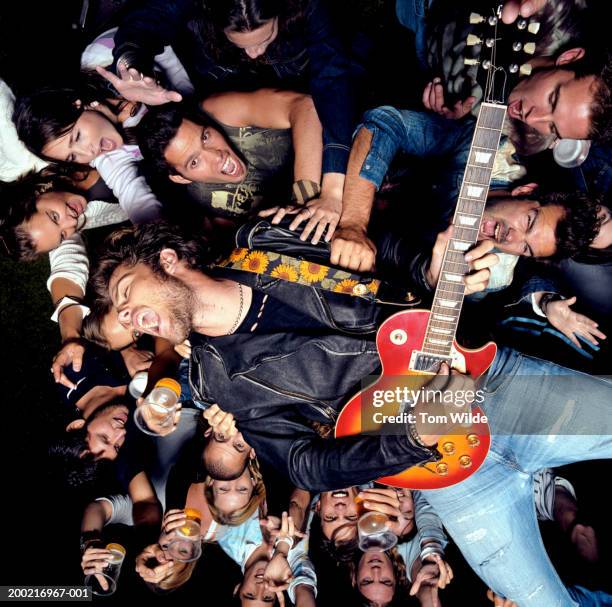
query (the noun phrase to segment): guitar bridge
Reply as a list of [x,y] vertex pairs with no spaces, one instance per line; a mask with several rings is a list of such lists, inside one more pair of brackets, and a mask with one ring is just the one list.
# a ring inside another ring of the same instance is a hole
[[421,373],[435,375],[438,371],[441,363],[446,362],[451,368],[453,361],[453,356],[442,356],[414,350],[412,353],[409,365],[409,370]]

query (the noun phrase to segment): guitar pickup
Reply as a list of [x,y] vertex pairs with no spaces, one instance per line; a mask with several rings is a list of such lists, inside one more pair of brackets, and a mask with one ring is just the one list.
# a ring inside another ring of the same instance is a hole
[[415,350],[412,353],[409,365],[409,370],[427,374],[437,374],[441,363],[447,363],[451,367],[453,363],[454,359],[452,356],[442,356]]

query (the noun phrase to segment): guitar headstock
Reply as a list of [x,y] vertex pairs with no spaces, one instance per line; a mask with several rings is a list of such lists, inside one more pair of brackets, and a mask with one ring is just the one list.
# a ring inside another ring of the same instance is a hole
[[464,63],[469,69],[469,74],[481,85],[483,92],[483,101],[504,104],[509,94],[520,78],[530,75],[532,67],[528,62],[536,51],[536,38],[540,25],[535,18],[528,19],[518,18],[514,23],[506,25],[501,20],[502,3],[483,13],[472,12],[469,17],[470,31],[466,40]]

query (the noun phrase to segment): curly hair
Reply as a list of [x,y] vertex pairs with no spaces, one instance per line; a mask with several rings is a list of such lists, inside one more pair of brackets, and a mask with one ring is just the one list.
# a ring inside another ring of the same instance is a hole
[[564,211],[564,215],[557,224],[555,232],[557,249],[556,247],[555,258],[571,258],[588,251],[600,229],[602,220],[598,215],[602,206],[602,197],[587,194],[580,192],[556,192],[542,195],[537,198],[542,206],[554,205],[562,207]]
[[36,213],[38,200],[41,195],[52,190],[59,190],[77,193],[73,184],[61,176],[47,169],[39,172],[31,172],[12,182],[0,182],[0,199],[2,203],[0,207],[0,239],[2,243],[0,249],[1,253],[16,261],[32,261],[39,256],[35,243],[24,224]]
[[167,248],[174,250],[181,261],[185,261],[191,268],[200,268],[208,265],[214,261],[214,254],[207,240],[200,234],[194,234],[190,227],[172,225],[166,222],[161,221],[156,223],[145,224],[117,230],[105,240],[104,247],[90,281],[90,286],[94,297],[101,306],[108,301],[108,285],[113,272],[122,265],[133,267],[140,263],[147,265],[155,274],[162,277],[166,276],[160,262],[160,252]]

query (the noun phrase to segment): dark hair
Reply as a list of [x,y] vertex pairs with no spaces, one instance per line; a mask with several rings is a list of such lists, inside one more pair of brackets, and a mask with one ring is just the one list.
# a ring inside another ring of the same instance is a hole
[[52,462],[52,470],[55,474],[59,474],[67,487],[75,489],[80,489],[93,486],[96,482],[112,468],[112,462],[102,459],[96,459],[92,453],[83,454],[89,448],[86,441],[88,425],[106,410],[111,407],[124,404],[124,399],[117,397],[97,408],[86,421],[84,427],[70,432],[64,437],[50,446],[48,452]]
[[557,248],[555,258],[570,258],[582,253],[587,252],[600,229],[602,220],[598,215],[602,205],[602,197],[590,195],[581,192],[561,193],[550,193],[539,196],[538,200],[542,206],[555,205],[561,206],[564,210],[564,215],[558,223],[555,232]]
[[596,87],[593,102],[591,106],[590,119],[591,124],[588,138],[598,143],[609,143],[612,139],[612,67],[611,63],[612,53],[589,48],[583,57],[575,61],[542,69],[547,70],[561,69],[573,72],[577,80],[592,76],[596,78]]
[[121,98],[114,88],[101,76],[94,72],[81,72],[77,77],[67,82],[63,82],[41,88],[27,95],[21,95],[16,100],[13,113],[13,118],[19,137],[32,153],[54,164],[67,166],[74,170],[82,171],[85,165],[56,160],[45,156],[42,151],[46,145],[68,133],[85,110],[94,102],[101,104],[117,115],[121,112],[127,102],[123,101],[117,105],[109,103],[109,99]]
[[24,224],[36,213],[38,200],[41,195],[49,191],[55,190],[73,192],[77,191],[71,182],[47,170],[36,173],[31,172],[13,182],[0,182],[0,241],[0,253],[16,261],[31,261],[38,257],[35,244]]
[[213,253],[206,239],[200,234],[194,234],[191,227],[171,225],[166,221],[135,226],[116,231],[107,238],[90,282],[94,296],[102,302],[108,301],[108,284],[113,273],[120,265],[134,266],[140,263],[147,265],[153,272],[161,276],[165,276],[159,257],[161,250],[168,248],[174,250],[180,260],[184,261],[192,268],[199,268],[210,264],[214,259]]
[[187,104],[172,103],[149,110],[134,130],[144,160],[153,172],[164,176],[177,174],[177,170],[165,159],[165,151],[176,135],[184,119],[190,120],[204,127],[213,127],[225,136],[224,130],[214,118],[199,108],[194,108]]
[[315,547],[330,559],[339,564],[351,562],[355,557],[355,553],[360,552],[358,548],[357,531],[352,539],[340,542],[336,540],[336,536],[340,530],[349,525],[356,526],[356,524],[350,523],[340,526],[334,531],[331,539],[329,539],[323,534],[321,518],[319,512],[314,512],[312,518],[310,529],[310,540],[311,546]]
[[261,27],[273,18],[278,18],[278,29],[279,33],[287,30],[299,23],[304,17],[306,0],[216,0],[205,3],[203,18],[197,24],[199,37],[209,55],[217,61],[228,56],[232,59],[244,60],[244,53],[229,42],[224,34],[225,30],[242,33],[252,31]]

